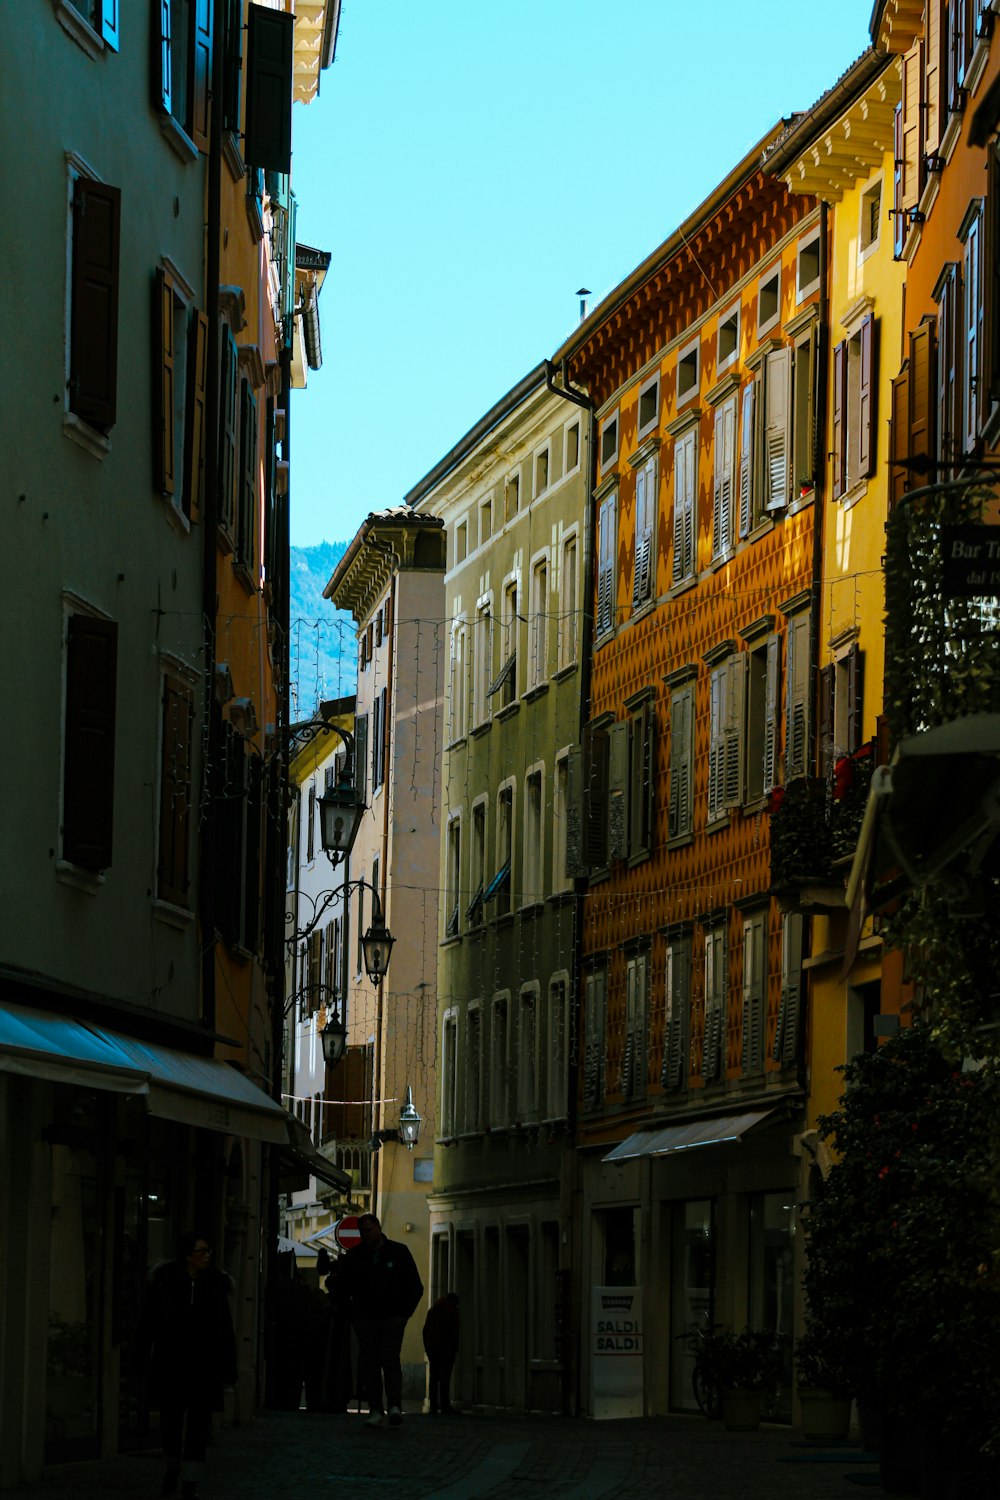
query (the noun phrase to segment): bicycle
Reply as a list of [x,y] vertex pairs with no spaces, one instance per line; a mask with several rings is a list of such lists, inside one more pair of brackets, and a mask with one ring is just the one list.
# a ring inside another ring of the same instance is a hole
[[721,1393],[711,1371],[711,1342],[713,1334],[723,1325],[719,1324],[695,1323],[677,1338],[682,1341],[693,1358],[691,1373],[692,1392],[699,1410],[708,1420],[717,1420],[721,1415]]

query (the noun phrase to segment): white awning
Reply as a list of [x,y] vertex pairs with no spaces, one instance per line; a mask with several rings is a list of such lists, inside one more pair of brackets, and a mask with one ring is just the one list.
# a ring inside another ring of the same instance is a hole
[[303,1122],[289,1112],[284,1112],[287,1123],[287,1136],[283,1143],[286,1148],[286,1154],[294,1158],[297,1165],[303,1168],[312,1176],[343,1193],[349,1192],[353,1183],[350,1176],[332,1163],[317,1150],[313,1144],[308,1130]]
[[619,1163],[638,1158],[667,1155],[699,1147],[738,1142],[748,1132],[772,1114],[772,1110],[746,1112],[738,1115],[699,1119],[664,1127],[660,1129],[636,1132],[613,1148],[601,1161]]
[[161,1118],[281,1145],[288,1145],[290,1118],[284,1108],[228,1063],[129,1037],[94,1024],[17,1005],[0,1005],[0,1070],[86,1088],[144,1096],[148,1112]]

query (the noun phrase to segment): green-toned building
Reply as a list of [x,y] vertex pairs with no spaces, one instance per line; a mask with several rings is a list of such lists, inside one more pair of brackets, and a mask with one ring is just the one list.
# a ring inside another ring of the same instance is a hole
[[439,644],[447,659],[438,960],[438,1131],[431,1213],[431,1297],[455,1289],[462,1306],[462,1341],[454,1392],[461,1402],[514,1409],[561,1410],[574,1378],[566,1364],[573,1148],[568,1125],[576,1086],[571,1047],[576,935],[573,881],[565,876],[570,752],[578,741],[583,653],[581,601],[588,543],[589,410],[549,391],[541,364],[506,395],[406,497],[409,504],[443,518],[447,534],[446,606]]

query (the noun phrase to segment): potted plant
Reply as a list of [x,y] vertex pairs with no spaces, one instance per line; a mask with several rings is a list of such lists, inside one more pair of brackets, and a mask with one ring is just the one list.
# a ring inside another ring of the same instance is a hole
[[795,1358],[802,1431],[807,1441],[822,1442],[844,1438],[849,1430],[853,1388],[851,1374],[836,1341],[826,1337],[827,1329],[807,1315],[805,1331],[796,1344]]
[[702,1389],[717,1394],[723,1421],[728,1430],[753,1431],[759,1426],[764,1395],[775,1393],[783,1372],[782,1343],[773,1331],[745,1329],[738,1333],[724,1329],[704,1329],[699,1338],[695,1375]]

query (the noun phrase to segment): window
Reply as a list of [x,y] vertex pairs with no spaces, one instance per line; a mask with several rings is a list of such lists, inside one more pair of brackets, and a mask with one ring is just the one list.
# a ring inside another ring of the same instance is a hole
[[769,478],[769,507],[776,510],[791,499],[808,495],[815,489],[817,473],[815,403],[817,372],[817,327],[813,326],[795,341],[792,351],[792,370],[791,453],[788,463],[788,474],[784,486],[784,500],[780,496],[778,475],[772,468],[772,448],[770,442],[768,448]]
[[189,309],[190,290],[182,287],[176,274],[161,268],[156,274],[156,293],[154,305],[154,399],[158,422],[154,421],[153,432],[154,485],[189,520],[198,516],[203,500],[205,452],[205,403],[207,372],[208,330],[207,317],[195,308]]
[[638,407],[638,436],[642,438],[656,427],[659,415],[659,404],[660,384],[658,375],[654,375],[643,384],[640,389]]
[[481,502],[479,509],[479,541],[481,546],[489,541],[492,535],[492,495]]
[[604,418],[600,430],[600,464],[602,471],[610,465],[614,463],[618,455],[619,427],[619,419],[617,410]]
[[787,658],[785,777],[786,782],[797,776],[808,774],[811,721],[812,679],[810,644],[810,617],[806,611],[789,617],[787,628]]
[[445,1012],[442,1029],[441,1075],[441,1136],[446,1139],[452,1138],[457,1132],[458,1062],[458,1017],[455,1010]]
[[106,435],[116,421],[121,191],[82,173],[74,162],[69,170],[71,190],[69,320],[67,387],[67,411],[101,435]]
[[316,803],[316,785],[311,781],[309,785],[307,794],[306,831],[307,836],[306,863],[312,863],[315,857]]
[[518,611],[518,581],[515,576],[504,585],[502,626],[503,632],[503,666],[489,688],[489,697],[493,697],[497,692],[501,692],[501,707],[507,707],[516,701],[518,692],[517,659],[518,630],[520,621]]
[[235,536],[237,508],[237,487],[242,451],[239,447],[240,388],[238,368],[239,358],[235,339],[229,327],[225,326],[222,332],[220,387],[220,428],[219,523],[231,542]]
[[189,905],[189,845],[192,810],[192,759],[194,736],[194,693],[190,683],[168,671],[163,678],[160,754],[160,782],[157,881],[157,895],[160,900],[182,907]]
[[444,904],[445,926],[445,939],[457,936],[460,930],[461,875],[461,819],[459,814],[455,814],[448,820],[446,840],[445,900]]
[[613,859],[629,858],[634,862],[648,856],[652,849],[654,800],[656,715],[653,690],[647,688],[627,701],[629,718],[610,725],[607,732],[608,750],[608,856]]
[[458,565],[464,561],[467,555],[468,548],[467,544],[468,530],[467,520],[463,520],[455,527],[454,564]]
[[655,591],[656,558],[655,533],[658,512],[657,495],[657,460],[655,455],[648,458],[637,467],[635,477],[635,527],[634,572],[632,605],[633,611],[651,599]]
[[746,803],[752,804],[771,791],[776,783],[779,724],[778,716],[780,699],[780,641],[774,634],[748,650],[746,665],[746,747],[744,797]]
[[[578,852],[583,868],[592,874],[607,867],[609,855],[610,720],[606,717],[583,726],[580,758],[580,784],[579,819],[581,848]],[[574,757],[571,753],[571,778]],[[573,815],[571,803],[571,829]]]
[[483,1059],[482,1013],[479,1004],[469,1005],[466,1020],[466,1050],[464,1127],[466,1132],[476,1134],[481,1132],[484,1124],[483,1109],[483,1080],[482,1075]]
[[388,744],[387,701],[387,688],[383,687],[374,697],[372,717],[372,792],[377,792],[384,783],[387,773]]
[[490,1060],[490,1123],[493,1128],[502,1128],[508,1126],[510,1101],[508,1066],[508,996],[502,995],[494,998],[492,1006]]
[[727,966],[727,934],[725,924],[721,922],[707,931],[705,937],[705,1008],[702,1075],[706,1083],[717,1081],[721,1075],[723,1067],[723,1048],[726,1024]]
[[[962,320],[960,337],[961,359],[961,386],[963,398],[962,436],[964,452],[972,452],[979,434],[986,391],[981,386],[982,340],[984,305],[982,266],[982,204],[977,199],[966,216],[959,237],[963,245]],[[985,409],[990,409],[987,399]]]
[[693,426],[676,439],[674,453],[673,557],[672,580],[675,585],[693,577],[696,566],[696,514],[697,446],[698,428]]
[[796,283],[797,301],[801,302],[818,289],[820,282],[820,236],[818,228],[809,236],[799,241],[796,260]]
[[565,431],[564,454],[564,475],[568,474],[577,468],[580,462],[580,421],[576,420],[568,425]]
[[578,614],[577,533],[563,539],[559,580],[559,627],[558,660],[560,670],[574,664],[577,657],[578,627]]
[[716,408],[714,424],[713,491],[713,559],[721,559],[729,553],[733,545],[735,466],[735,444],[737,397],[735,393]]
[[605,966],[590,969],[585,975],[584,996],[584,1074],[583,1090],[585,1106],[593,1108],[603,1103],[605,1087],[606,1009],[607,973]]
[[956,460],[960,451],[963,407],[961,378],[963,363],[959,329],[961,289],[957,264],[951,263],[944,268],[934,294],[938,306],[937,325],[937,378],[936,382],[937,404],[937,451],[942,467],[938,472],[939,483],[954,478]]
[[548,679],[548,561],[544,558],[535,563],[532,570],[531,631],[531,687],[538,687]]
[[537,1118],[538,1109],[537,1088],[537,1033],[538,987],[533,984],[522,988],[519,999],[517,1046],[516,1090],[516,1116],[519,1123],[530,1123]]
[[687,1086],[690,1027],[691,973],[691,936],[679,936],[667,940],[665,961],[665,994],[664,1049],[661,1077],[662,1086],[665,1092]]
[[[743,391],[741,419],[740,500],[739,533],[743,538],[771,513],[785,508],[788,502],[792,469],[792,349],[769,342],[747,360],[755,372],[754,384]],[[809,369],[815,370],[815,358],[810,359],[807,351],[799,371],[803,386],[808,388]],[[810,429],[811,417],[807,408],[801,424],[804,435]],[[808,454],[808,439],[803,435],[802,441]],[[811,455],[802,461],[811,466]]]
[[767,912],[760,912],[744,919],[743,927],[743,1007],[742,1030],[742,1070],[744,1075],[751,1075],[763,1071],[764,1029],[766,1002],[767,940]]
[[550,980],[544,1023],[539,1029],[542,1052],[541,1079],[545,1095],[539,1106],[543,1116],[549,1120],[562,1119],[566,1113],[566,1103],[568,1016],[568,982],[564,975]]
[[[923,47],[915,46],[902,57],[902,83],[901,98],[894,111],[894,254],[898,259],[902,255],[909,228],[917,211],[925,181],[924,115],[927,111],[927,101],[923,98],[925,84]],[[958,10],[964,9],[965,0],[961,1]],[[957,7],[953,4],[949,8],[953,13]]]
[[835,346],[833,372],[833,496],[839,499],[875,472],[876,399],[877,393],[875,366],[876,332],[874,315],[867,313],[854,333]]
[[781,268],[779,264],[761,276],[758,283],[757,336],[761,337],[779,322],[780,316]]
[[616,516],[616,492],[613,488],[599,501],[598,522],[598,587],[596,631],[598,635],[612,631],[615,625],[615,572],[617,535]]
[[464,619],[460,619],[453,625],[450,642],[450,742],[456,742],[467,734],[467,714],[466,699],[467,683],[466,660],[466,629]]
[[696,338],[677,354],[677,380],[676,401],[677,407],[695,395],[699,388],[700,376],[700,341]]
[[114,803],[114,767],[116,716],[117,625],[112,620],[83,613],[70,613],[67,618],[66,671],[63,748],[62,850],[64,860],[90,872],[99,873],[111,865]]
[[493,675],[493,624],[490,599],[486,598],[479,601],[476,616],[474,698],[475,723],[479,725],[489,721],[491,704],[491,686]]
[[514,783],[510,782],[499,789],[497,797],[497,840],[496,871],[484,895],[484,902],[496,901],[496,917],[509,915],[511,908],[512,861],[513,855],[513,809]]
[[258,480],[259,472],[257,399],[249,380],[245,377],[240,380],[240,416],[238,496],[235,539],[234,562],[254,581],[256,557],[255,538],[258,509]]
[[870,251],[877,249],[880,239],[881,219],[882,177],[880,176],[862,192],[859,213],[859,259],[864,259]]
[[839,758],[853,754],[862,746],[863,668],[863,653],[855,642],[847,652],[821,670],[819,688],[819,746],[821,775],[831,774]]
[[774,1060],[784,1065],[794,1064],[798,1059],[802,982],[803,919],[801,914],[789,913],[782,917],[782,959],[781,998],[773,1051]]
[[694,684],[690,683],[671,693],[669,823],[669,838],[674,839],[689,836],[693,830],[694,711]]
[[471,928],[482,926],[484,897],[487,881],[486,819],[487,811],[487,803],[485,799],[480,799],[472,807],[472,837],[471,884],[474,888],[472,899],[466,911],[466,919]]
[[544,769],[538,766],[527,773],[525,779],[525,834],[522,883],[522,904],[528,906],[541,902],[545,895],[544,876],[543,811],[544,803]]
[[325,952],[325,964],[324,983],[328,992],[325,1002],[328,1005],[332,1004],[334,995],[343,995],[344,987],[342,982],[343,970],[343,939],[344,925],[342,917],[335,917],[326,927],[324,948]]
[[625,1099],[644,1098],[646,1091],[646,1044],[648,1001],[649,955],[644,951],[629,958],[626,965],[626,1006],[621,1073],[621,1092]]
[[263,777],[261,761],[232,723],[226,722],[221,769],[224,793],[219,801],[217,848],[217,927],[228,945],[245,953],[257,952],[260,927],[261,867],[263,798]]
[[[102,46],[114,51],[119,51],[119,0],[57,0],[56,7],[57,18],[67,31],[92,56],[99,56]],[[86,28],[81,27],[77,16],[86,22]]]
[[154,9],[159,11],[159,44],[155,49],[154,100],[187,137],[189,145],[207,152],[209,135],[212,38],[212,0],[161,0]]
[[365,930],[365,887],[359,883],[357,890],[356,929],[356,944],[355,973],[359,977],[364,971],[364,953],[362,940]]
[[534,454],[534,496],[538,497],[548,488],[550,469],[550,453],[549,446],[547,445]]
[[712,667],[709,680],[710,696],[709,736],[708,823],[722,818],[729,809],[740,805],[742,798],[743,734],[745,656],[737,652]]
[[717,371],[721,373],[736,361],[739,353],[740,331],[740,309],[738,305],[720,317],[717,336]]
[[519,497],[520,475],[516,472],[508,476],[505,485],[505,518],[508,523],[517,516],[519,507]]
[[569,752],[565,751],[556,756],[554,774],[552,814],[552,889],[555,894],[571,889],[572,882],[567,872],[569,801],[568,803]]

